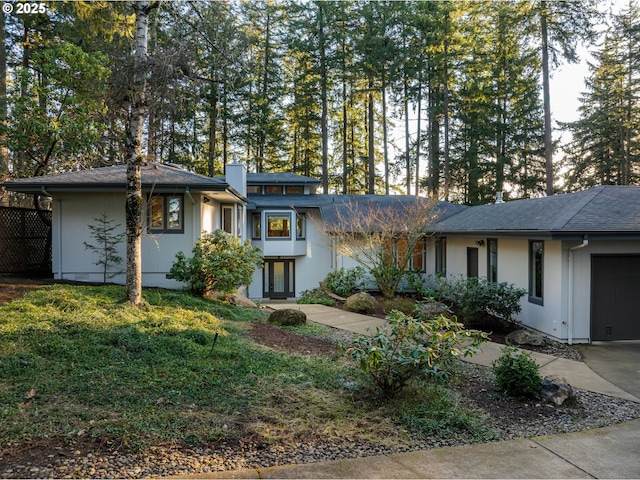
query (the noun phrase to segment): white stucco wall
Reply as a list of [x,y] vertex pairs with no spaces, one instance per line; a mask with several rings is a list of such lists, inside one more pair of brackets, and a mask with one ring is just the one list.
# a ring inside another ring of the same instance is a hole
[[[97,222],[93,219],[104,213],[117,224],[121,225],[118,231],[125,232],[125,194],[93,194],[71,194],[57,195],[53,200],[53,213],[52,217],[53,235],[52,263],[54,278],[92,282],[101,282],[103,278],[100,268],[94,264],[98,256],[85,248],[84,242],[95,244],[88,226]],[[182,251],[189,257],[196,240],[201,236],[202,230],[211,231],[219,227],[220,223],[219,214],[220,210],[218,202],[202,203],[200,194],[184,195],[184,233],[149,233],[146,229],[146,216],[143,220],[142,256],[143,286],[170,288],[180,288],[182,283],[166,278],[178,252]],[[124,262],[127,255],[124,240],[117,253],[124,259],[118,270],[125,271]],[[125,284],[125,276],[123,272],[107,281],[114,283]]]
[[[566,272],[562,258],[562,241],[544,240],[543,290],[543,305],[530,302],[526,294],[520,302],[523,311],[516,317],[525,325],[559,339],[566,339],[566,320],[563,316],[563,300]],[[507,282],[529,291],[529,239],[498,238],[498,282]],[[487,239],[479,237],[447,237],[447,276],[453,280],[467,274],[467,247],[478,247],[478,272],[480,277],[487,277]],[[479,246],[475,243],[484,239],[485,245]]]
[[[295,240],[295,212],[282,210],[269,210],[268,213],[290,213],[292,220],[292,238],[283,240],[279,239],[265,239],[265,212],[263,212],[263,241],[251,241],[254,245],[263,249],[264,257],[270,259],[295,259],[295,283],[294,287],[296,297],[300,296],[302,291],[318,287],[320,283],[333,268],[332,252],[330,246],[330,240],[324,235],[319,213],[314,211],[306,212],[306,231],[305,240]],[[258,299],[262,298],[264,292],[263,269],[258,269],[254,274],[252,282],[248,289],[248,294],[250,298]],[[248,212],[250,218],[252,212]]]

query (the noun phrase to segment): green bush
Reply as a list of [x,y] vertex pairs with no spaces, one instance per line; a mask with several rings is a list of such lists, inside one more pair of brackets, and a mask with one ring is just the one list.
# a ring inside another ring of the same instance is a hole
[[404,278],[406,282],[406,286],[403,292],[414,294],[417,298],[429,301],[434,301],[437,296],[437,292],[432,288],[427,286],[427,281],[421,271],[417,270],[411,270],[406,272],[405,273]]
[[336,304],[336,301],[320,288],[314,288],[314,289],[302,291],[301,296],[297,301],[297,303],[302,304],[319,304],[323,305],[332,306]]
[[496,377],[496,384],[499,389],[511,397],[520,398],[537,398],[540,393],[542,379],[539,373],[539,367],[531,357],[529,353],[523,351],[513,346],[507,346],[502,349],[502,355],[491,363]]
[[499,283],[488,282],[485,278],[472,277],[455,280],[449,280],[445,278],[436,279],[439,297],[452,301],[461,317],[465,323],[476,324],[488,313],[506,322],[514,322],[514,316],[521,311],[520,298],[526,294],[526,290],[514,286],[505,282]]
[[355,338],[349,348],[343,349],[345,354],[351,357],[365,374],[369,376],[385,398],[391,398],[401,391],[409,381],[422,375],[431,376],[442,375],[442,367],[454,358],[472,355],[482,341],[486,340],[486,334],[478,331],[466,330],[458,321],[441,316],[423,322],[401,312],[393,311],[386,317],[388,325],[384,328],[377,328],[374,335]]
[[172,266],[170,272],[174,279],[187,283],[192,292],[197,295],[202,295],[209,291],[218,291],[222,293],[229,293],[235,291],[239,286],[250,284],[255,269],[261,266],[263,261],[260,249],[252,246],[249,241],[242,243],[239,238],[217,229],[214,233],[203,233],[192,250],[193,257],[188,258],[180,251],[176,256],[176,261]]
[[349,270],[342,268],[329,272],[325,280],[325,284],[330,291],[340,296],[347,297],[360,290],[365,284],[367,279],[367,275],[362,267],[358,266]]
[[416,303],[413,299],[405,297],[392,297],[394,298],[386,299],[382,300],[382,304],[384,313],[388,314],[395,310],[399,311],[408,315],[412,315],[414,312],[416,307]]

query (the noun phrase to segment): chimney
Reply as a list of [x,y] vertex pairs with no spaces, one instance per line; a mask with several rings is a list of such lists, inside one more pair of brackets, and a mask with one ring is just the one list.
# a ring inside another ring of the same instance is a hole
[[503,193],[502,191],[498,191],[497,193],[496,191],[496,199],[495,204],[500,204],[504,203],[503,198]]
[[233,161],[225,166],[226,182],[239,193],[246,198],[247,193],[246,182],[246,167],[242,164],[238,162],[234,155]]

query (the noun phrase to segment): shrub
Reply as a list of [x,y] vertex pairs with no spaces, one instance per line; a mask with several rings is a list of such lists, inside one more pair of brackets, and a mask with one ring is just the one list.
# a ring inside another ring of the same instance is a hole
[[436,291],[432,288],[427,286],[427,281],[421,271],[417,270],[406,271],[404,276],[406,283],[406,287],[404,291],[408,293],[414,293],[416,297],[430,302],[434,301],[437,296]]
[[336,301],[320,288],[314,288],[314,289],[302,291],[301,296],[296,303],[303,304],[320,304],[330,306],[336,305]]
[[521,311],[519,300],[526,294],[526,290],[516,287],[512,284],[489,282],[483,278],[470,277],[457,280],[448,280],[444,278],[437,278],[437,288],[440,296],[453,302],[463,320],[468,323],[477,324],[487,314],[493,315],[506,322],[514,322],[514,316]]
[[174,279],[188,283],[189,287],[194,294],[201,295],[209,291],[218,291],[224,293],[234,292],[239,286],[250,284],[255,269],[262,265],[261,249],[252,246],[249,241],[242,243],[239,238],[217,229],[214,233],[203,233],[192,250],[193,257],[187,259],[183,252],[179,252],[176,256],[176,261],[172,266],[170,272]]
[[408,315],[412,315],[414,312],[416,307],[416,303],[413,299],[404,297],[392,297],[394,298],[386,299],[382,300],[383,310],[385,314],[388,314],[395,310],[399,311]]
[[502,349],[502,355],[491,363],[496,377],[496,384],[499,389],[511,397],[520,398],[537,398],[540,393],[541,383],[542,379],[539,373],[539,367],[531,357],[529,353],[523,351],[513,346],[507,346]]
[[330,291],[336,294],[344,297],[348,297],[362,288],[366,282],[367,276],[363,268],[359,266],[348,270],[343,268],[329,272],[325,280],[325,284]]
[[345,354],[350,356],[359,366],[362,371],[369,376],[385,398],[391,398],[401,391],[409,381],[422,375],[431,376],[442,375],[441,367],[454,358],[473,354],[481,342],[486,340],[486,334],[476,331],[464,329],[462,323],[440,316],[423,322],[401,312],[393,311],[386,317],[388,324],[384,329],[377,328],[374,335],[355,338],[349,348],[343,349]]

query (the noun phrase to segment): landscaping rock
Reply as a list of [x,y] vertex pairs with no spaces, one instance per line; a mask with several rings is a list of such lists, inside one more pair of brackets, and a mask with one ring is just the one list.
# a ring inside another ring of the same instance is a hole
[[300,310],[292,309],[280,309],[272,312],[269,317],[269,322],[284,326],[292,326],[301,325],[306,323],[306,314]]
[[571,400],[575,397],[572,387],[567,383],[566,379],[556,376],[545,376],[541,385],[541,397],[546,400],[553,403],[557,407],[561,406],[566,400]]
[[419,310],[421,314],[428,316],[434,316],[450,312],[449,308],[446,304],[439,302],[431,302],[429,303],[425,303],[420,305]]
[[243,295],[238,293],[234,293],[227,298],[227,301],[231,304],[248,308],[258,308],[257,304],[249,299]]
[[344,305],[344,308],[351,311],[362,313],[369,313],[375,311],[376,305],[376,299],[371,295],[365,292],[361,292],[353,295],[347,298]]
[[521,330],[516,330],[508,334],[505,338],[507,342],[518,345],[525,345],[542,346],[545,344],[545,340],[544,336],[536,332],[533,332],[528,330],[520,329]]

